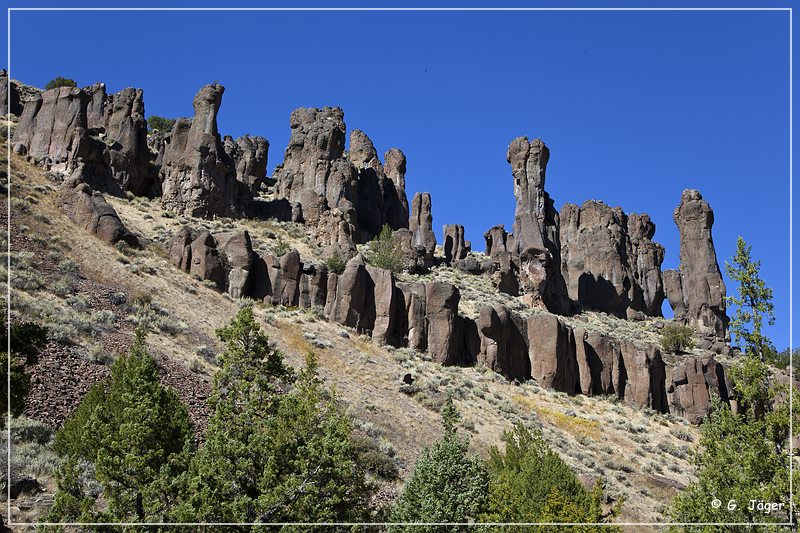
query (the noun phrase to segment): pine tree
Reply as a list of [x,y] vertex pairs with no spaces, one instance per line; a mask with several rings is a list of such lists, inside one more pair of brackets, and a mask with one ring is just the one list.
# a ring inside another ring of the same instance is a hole
[[311,356],[307,357],[306,368],[297,375],[284,365],[281,353],[269,347],[267,337],[254,319],[251,308],[243,308],[229,326],[218,331],[218,336],[228,345],[221,359],[223,368],[217,374],[210,403],[214,411],[210,420],[205,443],[193,459],[182,490],[182,500],[174,516],[177,520],[239,522],[330,522],[366,520],[368,488],[363,472],[356,463],[356,451],[350,439],[350,423],[333,395],[324,390],[317,376],[316,360]]
[[765,320],[768,325],[774,324],[773,292],[760,277],[761,261],[751,259],[751,246],[747,245],[741,235],[737,241],[737,250],[731,263],[726,262],[726,272],[728,276],[739,284],[738,291],[738,296],[727,296],[726,300],[728,304],[736,306],[736,312],[731,322],[730,327],[731,332],[746,351],[752,352],[763,359],[766,352],[772,349],[772,345],[768,338],[763,335],[762,330]]
[[185,469],[193,447],[193,433],[187,410],[172,390],[161,385],[156,361],[147,353],[143,332],[137,329],[131,350],[115,362],[108,378],[91,389],[75,412],[56,435],[54,447],[66,460],[66,466],[58,477],[58,489],[63,505],[54,505],[53,518],[64,521],[74,520],[76,509],[87,515],[86,495],[82,496],[75,481],[77,464],[82,461],[93,464],[97,481],[102,487],[108,510],[102,515],[112,520],[123,521],[163,520],[170,500],[156,490],[164,485],[161,476],[172,476]]
[[[450,522],[461,523],[476,522],[486,508],[489,478],[482,459],[468,455],[468,439],[459,437],[456,431],[458,413],[449,397],[442,411],[443,423],[445,431],[444,436],[430,448],[426,449],[418,460],[410,477],[391,515],[391,522]],[[464,526],[414,526],[406,529],[417,532],[435,532],[464,531]],[[396,526],[391,531],[402,531],[407,528]]]

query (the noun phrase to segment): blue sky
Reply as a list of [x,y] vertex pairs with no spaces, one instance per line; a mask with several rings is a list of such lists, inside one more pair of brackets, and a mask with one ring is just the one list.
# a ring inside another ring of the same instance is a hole
[[779,348],[789,345],[789,16],[787,12],[588,11],[528,12],[13,12],[11,16],[11,76],[39,87],[57,75],[74,78],[81,86],[102,80],[112,92],[128,86],[143,87],[147,115],[192,116],[192,95],[204,84],[217,80],[227,87],[218,121],[223,135],[262,134],[271,142],[269,169],[281,162],[289,134],[288,114],[298,106],[341,105],[348,128],[361,128],[372,138],[380,154],[391,147],[400,147],[408,157],[407,194],[426,190],[432,194],[434,225],[439,241],[444,223],[462,223],[475,249],[484,249],[483,232],[501,222],[510,230],[514,210],[513,183],[505,155],[508,144],[515,136],[542,137],[551,149],[546,188],[558,207],[595,198],[630,212],[648,212],[658,226],[655,239],[667,248],[664,269],[678,266],[678,232],[671,217],[684,188],[698,188],[715,211],[714,237],[721,268],[733,253],[738,234],[752,244],[754,256],[763,260],[762,275],[775,291],[777,324],[768,331]]

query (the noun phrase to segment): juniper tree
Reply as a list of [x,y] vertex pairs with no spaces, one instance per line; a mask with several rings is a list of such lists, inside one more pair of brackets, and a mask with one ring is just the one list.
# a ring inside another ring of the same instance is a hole
[[[456,426],[459,415],[449,397],[442,411],[444,434],[442,438],[423,452],[415,465],[412,473],[401,494],[391,515],[391,522],[454,522],[459,523],[476,522],[486,509],[489,482],[486,466],[480,458],[469,455],[468,450],[469,440],[457,435]],[[437,532],[462,531],[464,526],[414,526],[407,529],[417,532]],[[394,526],[393,531],[406,530],[401,526]]]
[[[516,424],[512,430],[504,433],[505,452],[492,446],[487,464],[490,477],[489,506],[482,520],[493,522],[523,522],[590,523],[605,522],[615,514],[604,515],[602,505],[603,489],[598,485],[591,491],[586,490],[569,467],[546,443],[539,432],[535,432],[520,424]],[[575,531],[608,531],[608,526],[582,526]],[[519,531],[526,530],[520,526]]]
[[204,444],[193,459],[183,485],[181,502],[174,516],[177,520],[240,522],[340,522],[366,519],[368,488],[362,471],[355,460],[356,453],[350,438],[349,422],[334,396],[323,388],[317,376],[316,359],[309,355],[304,369],[298,375],[284,364],[282,354],[269,346],[268,339],[254,318],[251,307],[240,311],[229,326],[219,329],[217,335],[228,345],[221,359],[222,368],[216,375],[210,403],[213,410]]
[[[57,476],[58,489],[50,518],[68,522],[80,518],[75,514],[80,511],[82,519],[107,519],[113,521],[160,521],[166,516],[171,498],[160,490],[169,485],[161,478],[176,476],[186,469],[193,446],[194,436],[186,407],[180,401],[175,392],[160,383],[157,363],[146,350],[144,332],[138,329],[129,353],[121,357],[112,365],[109,377],[91,388],[77,409],[57,432],[54,447],[65,460],[64,466]],[[107,512],[90,513],[92,497],[84,493],[77,481],[77,469],[81,463],[91,464],[108,506]]]

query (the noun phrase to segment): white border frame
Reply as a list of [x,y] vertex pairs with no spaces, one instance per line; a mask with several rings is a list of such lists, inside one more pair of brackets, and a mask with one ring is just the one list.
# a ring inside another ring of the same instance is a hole
[[[11,94],[11,14],[15,11],[253,11],[369,11],[380,12],[425,11],[444,12],[497,11],[675,11],[780,11],[789,13],[789,356],[789,506],[793,508],[793,461],[792,392],[794,380],[793,355],[793,118],[793,7],[547,7],[354,7],[161,7],[106,7],[90,8],[68,7],[8,7],[7,12],[7,91]],[[513,526],[686,526],[793,526],[791,511],[787,523],[734,523],[726,522],[692,523],[659,522],[569,523],[515,523],[493,522],[469,523],[435,522],[430,523],[410,522],[298,522],[282,523],[172,522],[163,523],[123,522],[102,523],[18,522],[11,521],[11,488],[8,482],[7,493],[7,526],[140,526],[144,527],[171,526],[183,527],[202,526],[311,526],[458,526],[472,527]],[[7,305],[7,332],[8,346],[7,373],[8,379],[7,390],[8,420],[11,420],[10,348],[11,292],[11,127],[9,122],[7,149],[7,175],[8,183],[7,206],[7,266],[8,278],[6,299]],[[11,452],[10,423],[7,429],[7,454],[8,478],[10,481]]]

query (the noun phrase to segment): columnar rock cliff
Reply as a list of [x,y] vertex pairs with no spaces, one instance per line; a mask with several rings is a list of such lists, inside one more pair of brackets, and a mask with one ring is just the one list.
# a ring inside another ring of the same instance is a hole
[[[194,118],[177,119],[171,131],[147,134],[142,90],[126,89],[109,96],[104,85],[22,93],[16,84],[0,94],[0,104],[21,114],[11,142],[15,152],[44,167],[69,175],[60,190],[60,205],[72,221],[105,242],[138,245],[139,239],[129,231],[99,191],[161,197],[162,208],[197,217],[274,217],[301,223],[325,253],[340,252],[349,260],[340,275],[321,264],[304,263],[296,250],[278,256],[257,252],[247,231],[213,234],[186,226],[174,234],[168,248],[174,266],[238,298],[251,298],[273,305],[316,307],[332,321],[371,336],[376,342],[426,352],[441,365],[483,365],[513,380],[535,379],[540,386],[571,394],[613,395],[630,404],[678,414],[698,423],[708,411],[712,394],[730,400],[723,367],[711,357],[682,356],[674,362],[652,345],[615,338],[561,317],[585,306],[633,320],[659,315],[665,292],[678,320],[690,324],[702,339],[701,347],[723,351],[727,340],[724,287],[711,236],[713,213],[698,191],[686,190],[673,216],[681,234],[680,270],[660,272],[665,250],[653,241],[655,226],[647,214],[629,214],[592,199],[581,206],[566,204],[559,214],[544,187],[549,151],[542,141],[519,137],[510,143],[506,156],[513,172],[516,204],[512,234],[499,224],[485,233],[486,254],[470,253],[462,224],[446,224],[441,253],[437,253],[430,193],[416,192],[410,206],[405,193],[406,158],[398,148],[388,150],[382,163],[371,139],[361,130],[350,131],[348,152],[343,111],[339,108],[298,108],[290,114],[290,142],[271,180],[267,180],[268,141],[261,137],[221,138],[216,124],[224,87],[206,84],[194,97]],[[403,253],[405,271],[424,274],[439,264],[489,278],[500,291],[520,298],[517,304],[533,306],[522,315],[503,305],[483,306],[475,319],[460,313],[461,293],[453,284],[428,278],[401,282],[394,273],[369,265],[355,247],[376,236],[388,224]]]
[[683,190],[680,205],[675,209],[673,217],[680,232],[680,270],[665,272],[664,279],[667,296],[677,319],[684,320],[701,336],[721,344],[729,340],[727,329],[728,322],[725,299],[726,291],[717,260],[712,237],[712,228],[714,220],[713,211],[697,190]]

